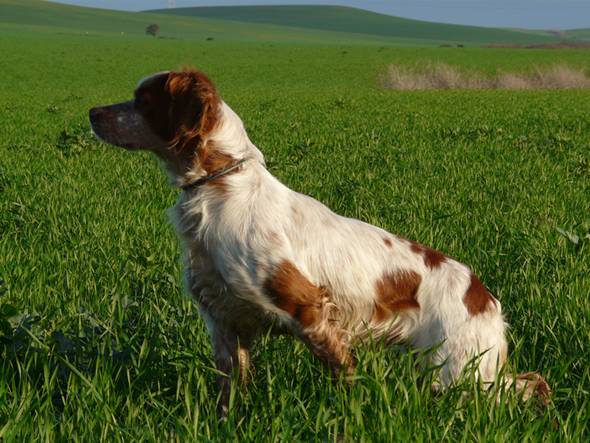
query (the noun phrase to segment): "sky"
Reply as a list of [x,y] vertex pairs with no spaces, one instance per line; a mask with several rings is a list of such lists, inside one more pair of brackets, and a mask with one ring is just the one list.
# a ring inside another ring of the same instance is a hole
[[[487,26],[539,29],[561,29],[590,28],[590,0],[318,0],[176,0],[176,7],[196,6],[248,5],[253,4],[334,4],[357,7],[391,15],[437,22]],[[60,3],[65,3],[102,8],[134,11],[167,7],[167,0],[59,0]]]

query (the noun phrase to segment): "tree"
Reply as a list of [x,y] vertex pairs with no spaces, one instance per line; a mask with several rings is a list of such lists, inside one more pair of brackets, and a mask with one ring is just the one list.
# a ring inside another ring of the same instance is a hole
[[146,27],[146,34],[151,35],[154,37],[155,37],[159,34],[160,30],[160,26],[157,24],[151,24]]

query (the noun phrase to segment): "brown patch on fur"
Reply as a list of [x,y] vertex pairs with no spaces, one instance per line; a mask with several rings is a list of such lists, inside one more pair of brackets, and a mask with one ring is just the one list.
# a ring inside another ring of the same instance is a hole
[[207,141],[207,137],[218,123],[221,101],[213,84],[203,72],[192,69],[161,75],[141,86],[135,92],[137,106],[145,119],[156,134],[169,144],[169,148],[160,149],[154,152],[169,164],[180,175],[194,168],[196,162],[208,174],[214,173],[232,164],[234,160],[230,155],[223,153],[213,144]]
[[424,248],[424,261],[427,267],[434,269],[441,265],[446,259],[446,256],[440,252],[430,248]]
[[278,267],[272,278],[265,282],[264,287],[275,305],[280,309],[286,312],[302,326],[302,337],[314,354],[337,375],[343,372],[347,375],[352,374],[354,367],[354,358],[350,355],[348,344],[344,332],[340,328],[335,320],[330,318],[331,312],[324,302],[328,295],[326,289],[312,284],[289,260],[284,260]]
[[414,253],[422,255],[425,265],[430,268],[434,269],[438,267],[445,261],[447,257],[442,253],[438,251],[422,245],[414,241],[410,241],[411,245],[411,249]]
[[476,276],[472,272],[471,277],[471,283],[464,296],[463,301],[470,315],[475,316],[483,313],[490,308],[491,305],[495,305],[495,301],[493,297]]
[[[232,164],[234,160],[230,155],[223,153],[211,142],[206,142],[206,137],[215,127],[219,118],[219,111],[221,102],[215,87],[206,75],[196,70],[187,70],[180,72],[175,72],[170,74],[166,87],[172,99],[169,115],[170,122],[175,128],[175,133],[172,143],[174,153],[182,155],[188,152],[195,160],[195,153],[200,167],[208,174],[212,174]],[[223,186],[223,180],[217,180],[210,183],[218,186]],[[191,165],[187,165],[189,170]]]
[[[234,159],[232,156],[222,152],[217,148],[213,142],[207,141],[198,151],[198,156],[200,165],[208,174],[212,174],[230,166],[234,163]],[[230,174],[238,171],[234,170],[229,173]],[[215,181],[219,183],[219,180]]]
[[420,305],[416,299],[417,292],[422,280],[420,275],[413,271],[400,271],[386,274],[376,283],[377,299],[374,309],[372,321],[377,322],[381,322],[391,317],[392,313],[409,309],[419,309]]
[[312,283],[288,260],[284,260],[278,267],[273,276],[265,282],[264,287],[274,304],[280,309],[286,312],[300,323],[304,327],[308,327],[319,322],[321,318],[322,299],[326,298],[327,293],[325,289],[316,286]]
[[383,238],[383,240],[386,246],[390,248],[392,247],[392,241],[388,238]]
[[373,323],[380,323],[386,320],[391,317],[391,313],[383,304],[379,302],[375,302],[373,311],[372,320]]
[[423,246],[420,244],[414,241],[408,240],[410,243],[412,252],[416,253],[417,254],[421,254],[423,249]]
[[194,143],[196,139],[200,140],[213,130],[218,120],[219,107],[221,103],[215,87],[206,75],[199,71],[192,69],[188,69],[183,71],[170,73],[166,84],[166,88],[171,98],[171,106],[169,110],[170,121],[175,130],[175,137],[180,149],[184,149],[186,145]]

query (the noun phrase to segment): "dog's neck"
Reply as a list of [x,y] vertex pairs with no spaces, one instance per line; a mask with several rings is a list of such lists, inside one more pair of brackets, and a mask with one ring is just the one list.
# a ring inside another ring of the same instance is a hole
[[164,159],[169,174],[174,185],[180,188],[190,188],[192,184],[198,184],[192,188],[197,188],[201,185],[221,179],[225,175],[238,173],[250,164],[250,159],[265,166],[263,154],[249,139],[241,119],[237,115],[223,100],[220,105],[218,122],[213,131],[207,135],[182,164]]
[[254,159],[250,158],[245,158],[235,162],[216,171],[214,171],[205,176],[198,179],[185,185],[181,186],[181,189],[188,192],[198,188],[206,184],[215,180],[218,180],[229,174],[239,172],[240,168],[242,168],[246,162]]

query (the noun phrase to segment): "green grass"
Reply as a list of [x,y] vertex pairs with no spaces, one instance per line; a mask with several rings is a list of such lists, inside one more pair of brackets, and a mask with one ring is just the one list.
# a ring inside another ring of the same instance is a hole
[[428,41],[449,42],[472,44],[497,43],[544,43],[556,40],[547,33],[468,26],[435,23],[401,18],[353,8],[336,6],[289,5],[291,6],[242,6],[220,7],[197,7],[154,10],[153,12],[164,14],[245,22],[270,24],[342,32],[349,32],[384,37],[421,39]]
[[[133,440],[356,441],[444,440],[459,441],[587,441],[589,436],[590,346],[590,154],[590,91],[447,91],[399,92],[380,90],[377,79],[391,61],[410,65],[420,60],[438,60],[476,70],[523,70],[560,61],[589,69],[587,50],[547,51],[381,47],[356,44],[327,45],[152,39],[138,35],[127,39],[107,32],[89,37],[38,23],[34,26],[0,25],[3,85],[0,96],[0,438],[6,441],[67,440],[129,441]],[[139,77],[185,64],[198,65],[213,77],[226,101],[242,116],[251,138],[265,153],[269,169],[292,188],[314,196],[342,214],[359,218],[439,249],[471,265],[500,300],[510,323],[511,364],[519,371],[539,370],[556,390],[551,406],[544,412],[510,398],[499,406],[468,383],[440,395],[429,390],[429,374],[415,367],[416,356],[372,346],[358,350],[357,382],[350,390],[333,381],[302,345],[285,338],[262,341],[255,349],[253,382],[248,391],[236,396],[227,424],[216,423],[214,373],[207,333],[195,306],[182,293],[178,243],[164,212],[177,198],[155,159],[104,146],[90,137],[86,113],[90,107],[129,98]]]

